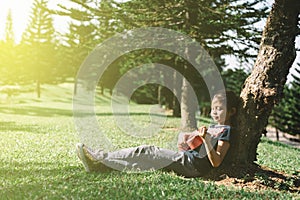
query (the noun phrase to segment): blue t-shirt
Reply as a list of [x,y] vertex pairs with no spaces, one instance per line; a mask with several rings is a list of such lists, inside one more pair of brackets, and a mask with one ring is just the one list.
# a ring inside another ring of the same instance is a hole
[[[207,153],[204,144],[201,144],[200,146],[193,150],[188,150],[184,152],[185,155],[188,159],[195,167],[199,171],[206,172],[211,169],[212,169],[212,167],[209,160],[207,156]],[[230,142],[230,133],[231,127],[226,125],[212,125],[208,127],[207,133],[211,135],[212,139],[211,140],[212,146],[216,149],[218,141],[221,140]]]
[[230,131],[231,127],[227,125],[212,125],[208,127],[207,133],[209,133],[212,137],[212,145],[215,146],[215,145],[218,140],[227,141],[229,142],[230,140]]

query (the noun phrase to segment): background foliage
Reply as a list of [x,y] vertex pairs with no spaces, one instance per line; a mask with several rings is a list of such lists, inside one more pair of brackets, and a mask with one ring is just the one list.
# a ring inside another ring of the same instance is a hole
[[[62,1],[58,10],[48,9],[48,0],[34,0],[27,29],[24,31],[22,39],[19,43],[15,43],[13,28],[14,22],[9,11],[6,22],[5,38],[0,41],[0,77],[1,91],[9,96],[26,90],[26,85],[35,83],[37,98],[42,95],[41,85],[47,83],[56,84],[64,82],[76,82],[76,73],[87,55],[101,42],[117,33],[135,28],[157,26],[175,30],[183,33],[191,37],[201,44],[214,60],[222,75],[227,88],[239,94],[242,84],[249,72],[246,68],[228,69],[225,63],[225,56],[235,56],[245,63],[250,62],[256,55],[261,32],[255,25],[265,18],[269,9],[263,1],[253,0],[244,1],[236,0],[207,0],[203,1],[183,0],[170,1],[166,0],[157,0],[151,1],[134,0],[123,2],[108,0],[81,1],[73,0],[67,0],[75,6],[65,6]],[[142,50],[125,55],[117,60],[108,68],[98,84],[102,94],[106,88],[112,90],[117,80],[131,68],[147,63],[156,62],[168,65],[179,71],[185,70],[197,92],[201,94],[200,98],[201,113],[207,116],[209,108],[209,100],[203,79],[189,71],[190,67],[186,61],[176,55],[157,50]],[[180,116],[178,102],[175,98],[172,91],[157,85],[146,85],[136,91],[132,98],[135,102],[144,103],[159,103],[174,111],[174,116]],[[296,82],[286,88],[286,99],[276,109],[280,111],[285,111],[287,116],[299,116],[292,111],[298,112]],[[299,132],[298,128],[299,118],[286,117],[273,123],[281,130],[295,134]],[[55,15],[66,16],[70,19],[69,31],[60,35],[54,28],[52,19]]]

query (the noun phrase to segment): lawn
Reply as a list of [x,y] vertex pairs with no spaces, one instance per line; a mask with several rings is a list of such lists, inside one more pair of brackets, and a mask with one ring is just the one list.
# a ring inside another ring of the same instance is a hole
[[[86,173],[78,159],[75,152],[75,144],[80,141],[80,136],[75,130],[72,108],[72,84],[62,84],[58,86],[47,85],[43,86],[41,99],[37,99],[34,93],[29,89],[27,93],[23,93],[7,99],[5,95],[0,95],[0,145],[1,149],[0,158],[0,199],[300,199],[299,188],[291,192],[288,187],[295,187],[296,178],[288,178],[285,183],[280,183],[261,189],[253,189],[245,187],[227,186],[217,184],[217,181],[200,179],[202,178],[188,179],[173,174],[160,171],[137,173],[114,172],[110,173]],[[169,145],[166,141],[171,140],[176,136],[180,122],[178,118],[168,117],[162,130],[153,138],[134,139],[134,142],[115,125],[114,118],[111,113],[110,98],[106,96],[96,96],[96,107],[97,119],[102,130],[105,130],[108,137],[119,148],[144,144],[153,144],[165,147]],[[300,162],[299,156],[300,150],[263,139],[258,148],[258,164],[269,167],[270,169],[282,172],[292,177],[299,176]],[[149,122],[148,112],[149,105],[131,105],[132,119],[142,124]],[[258,173],[255,181],[269,185],[270,178]]]

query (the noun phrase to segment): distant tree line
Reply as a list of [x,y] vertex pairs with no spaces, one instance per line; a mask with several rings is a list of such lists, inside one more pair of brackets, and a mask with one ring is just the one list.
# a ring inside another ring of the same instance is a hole
[[[295,69],[296,73],[292,74],[293,80],[291,83],[286,85],[284,89],[284,96],[282,100],[279,104],[274,107],[272,114],[269,121],[270,121],[271,126],[272,125],[278,130],[282,131],[283,133],[287,133],[292,135],[296,135],[300,136],[300,81],[300,70],[297,68]],[[300,63],[298,63],[298,66],[300,66]]]

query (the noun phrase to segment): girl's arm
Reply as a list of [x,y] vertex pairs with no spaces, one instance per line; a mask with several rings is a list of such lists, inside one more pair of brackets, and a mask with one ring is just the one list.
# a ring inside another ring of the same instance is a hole
[[218,167],[222,162],[230,146],[230,143],[227,141],[218,140],[218,145],[216,151],[213,147],[211,143],[211,136],[208,134],[206,134],[207,129],[205,128],[207,127],[201,127],[199,130],[201,138],[202,137],[205,148],[208,155],[208,157],[213,167]]

